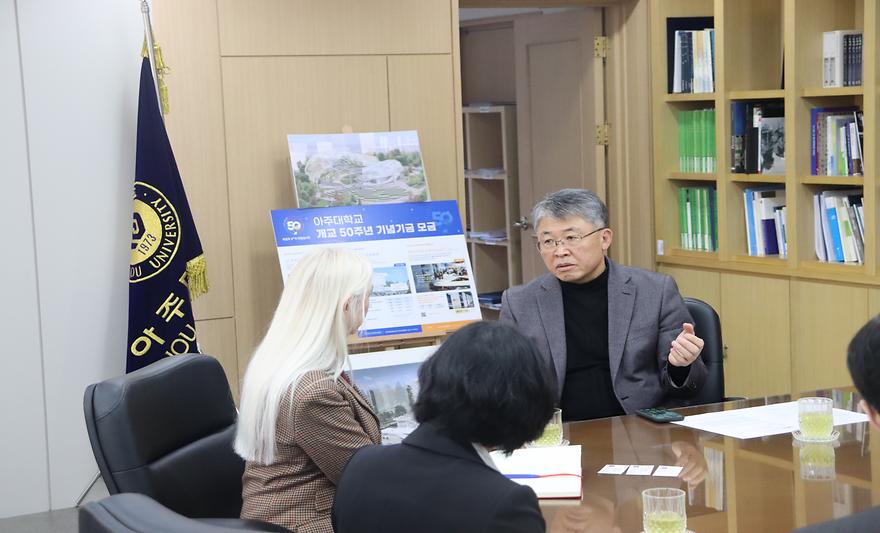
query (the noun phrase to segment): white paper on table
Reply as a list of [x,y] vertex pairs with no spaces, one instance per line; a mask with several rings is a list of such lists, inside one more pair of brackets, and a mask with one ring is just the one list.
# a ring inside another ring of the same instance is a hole
[[[798,429],[798,410],[797,401],[784,403],[688,416],[684,420],[671,423],[683,426],[719,434],[740,439],[748,439],[791,432]],[[865,414],[834,408],[833,413],[833,426],[865,422],[869,419]]]
[[539,498],[581,498],[582,492],[581,444],[568,446],[527,448],[515,450],[509,457],[498,451],[491,452],[491,458],[500,472],[506,475],[515,474],[526,475],[575,474],[571,475],[537,478],[517,478],[512,480],[520,484],[531,487]]
[[675,466],[661,465],[654,471],[653,476],[658,477],[677,477],[684,467],[679,466]]
[[654,465],[631,465],[627,471],[625,475],[631,476],[635,475],[650,476],[654,469]]
[[598,474],[617,475],[623,474],[629,467],[629,465],[620,465],[608,464],[601,469],[597,472]]

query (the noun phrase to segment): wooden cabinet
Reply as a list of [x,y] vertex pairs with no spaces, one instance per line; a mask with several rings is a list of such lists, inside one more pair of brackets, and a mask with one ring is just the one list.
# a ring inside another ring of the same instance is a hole
[[[521,255],[521,230],[513,225],[519,212],[516,146],[516,113],[513,105],[463,107],[463,118],[465,154],[466,206],[466,227],[468,244],[479,294],[495,293],[522,282]],[[494,303],[481,303],[486,318],[496,318],[500,305],[500,299]]]

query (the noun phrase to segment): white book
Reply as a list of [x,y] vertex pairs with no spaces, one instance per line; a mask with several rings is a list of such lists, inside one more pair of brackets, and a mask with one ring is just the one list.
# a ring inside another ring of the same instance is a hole
[[[786,205],[785,190],[770,190],[757,193],[758,198],[757,210],[759,214],[758,221],[761,227],[760,233],[755,232],[761,236],[759,241],[761,246],[758,250],[758,255],[767,255],[767,243],[772,241],[773,237],[777,237],[778,254],[782,254],[783,248],[782,241],[779,234],[779,229],[776,224],[776,218],[775,211]],[[767,221],[773,221],[773,227],[772,231],[776,234],[767,234],[771,229]]]
[[[508,457],[498,451],[491,453],[491,458],[501,473],[518,483],[532,488],[540,499],[567,498],[581,498],[582,492],[581,445],[525,448],[516,450]],[[548,476],[553,477],[518,477],[521,476]]]
[[861,32],[857,30],[837,30],[823,33],[823,87],[844,87],[844,56],[843,35],[860,34]]
[[780,258],[786,258],[784,235],[783,211],[782,207],[774,210],[774,216],[776,235]]
[[674,55],[673,59],[674,63],[673,82],[673,93],[682,93],[682,87],[681,81],[682,73],[681,40],[681,30],[675,32],[674,37]]
[[839,231],[844,255],[844,262],[858,262],[858,256],[857,254],[845,197],[838,196],[834,198],[838,222]]
[[814,245],[816,256],[819,261],[827,261],[828,257],[826,249],[825,238],[824,234],[827,226],[823,221],[824,217],[824,211],[821,207],[822,204],[821,195],[816,194],[813,196],[814,240]]

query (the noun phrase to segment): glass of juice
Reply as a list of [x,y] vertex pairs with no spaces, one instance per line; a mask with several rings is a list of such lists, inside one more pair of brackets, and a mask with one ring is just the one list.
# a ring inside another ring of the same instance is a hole
[[685,533],[686,529],[685,491],[675,488],[652,488],[642,491],[643,503],[643,525],[644,533]]
[[542,434],[536,440],[531,442],[530,445],[539,447],[550,446],[561,446],[563,438],[562,413],[561,409],[556,408],[551,419],[546,426]]
[[833,421],[832,402],[831,398],[817,397],[807,397],[798,400],[799,428],[803,440],[814,441],[822,441],[831,439],[833,428]]

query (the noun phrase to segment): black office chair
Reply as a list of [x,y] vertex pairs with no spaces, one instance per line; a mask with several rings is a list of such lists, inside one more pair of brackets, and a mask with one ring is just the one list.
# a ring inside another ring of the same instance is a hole
[[132,492],[147,495],[172,511],[190,518],[224,519],[225,527],[286,531],[271,524],[240,520],[243,461],[233,450],[237,414],[225,374],[216,358],[196,353],[167,358],[131,373],[91,385],[84,392],[84,414],[91,446],[102,476],[110,494]]
[[99,501],[86,504],[79,509],[78,528],[79,533],[153,533],[157,532],[168,533],[237,533],[266,531],[263,529],[231,528],[185,517],[170,510],[146,495],[135,493],[122,493],[109,496]]

